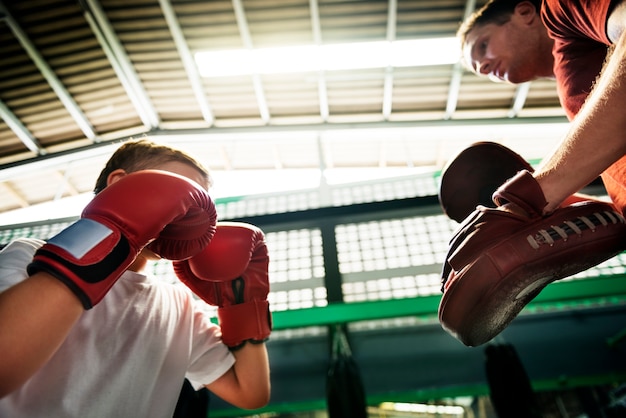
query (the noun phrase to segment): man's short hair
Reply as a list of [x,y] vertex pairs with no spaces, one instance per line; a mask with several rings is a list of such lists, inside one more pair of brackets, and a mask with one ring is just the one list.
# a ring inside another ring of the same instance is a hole
[[461,44],[464,45],[468,34],[474,28],[488,24],[493,24],[502,25],[510,20],[510,18],[518,4],[524,2],[528,2],[535,6],[537,13],[540,12],[542,0],[491,0],[471,15],[462,23],[457,32],[457,36]]
[[139,139],[129,141],[120,146],[112,155],[99,175],[94,190],[96,194],[103,190],[107,185],[107,180],[110,173],[118,169],[122,169],[129,173],[146,169],[157,169],[161,165],[170,162],[182,162],[196,168],[205,178],[210,184],[211,178],[208,169],[200,162],[188,154],[180,150],[145,139]]

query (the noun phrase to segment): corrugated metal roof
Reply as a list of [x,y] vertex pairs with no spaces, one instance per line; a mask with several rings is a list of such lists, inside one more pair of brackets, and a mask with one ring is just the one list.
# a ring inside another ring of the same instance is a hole
[[[212,78],[200,78],[191,57],[196,51],[409,39],[453,36],[466,13],[483,2],[456,0],[339,1],[335,0],[28,0],[0,3],[0,212],[90,190],[106,157],[89,158],[82,152],[134,137],[154,134],[194,151],[214,170],[265,169],[330,166],[337,167],[442,165],[456,146],[477,140],[492,139],[505,142],[526,156],[526,138],[499,130],[511,125],[564,121],[553,81],[538,81],[521,87],[494,83],[464,71],[459,64],[419,67],[335,71]],[[480,125],[482,130],[454,128]]]

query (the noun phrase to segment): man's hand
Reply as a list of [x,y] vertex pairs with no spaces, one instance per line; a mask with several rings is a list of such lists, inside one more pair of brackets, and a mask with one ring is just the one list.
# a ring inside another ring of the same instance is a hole
[[521,171],[494,193],[494,200],[499,206],[494,209],[479,206],[461,225],[451,240],[442,275],[444,292],[439,308],[439,319],[444,329],[465,344],[471,346],[483,344],[502,331],[533,298],[549,283],[588,269],[612,257],[626,249],[626,221],[610,204],[594,200],[585,201],[559,208],[549,215],[542,215],[546,202],[539,186],[529,172]]
[[476,142],[463,149],[453,158],[447,164],[442,171],[438,196],[443,212],[450,218],[460,223],[473,212],[477,205],[489,207],[495,207],[492,201],[492,195],[498,187],[521,170],[533,171],[532,167],[523,157],[512,150],[500,144],[493,142]]

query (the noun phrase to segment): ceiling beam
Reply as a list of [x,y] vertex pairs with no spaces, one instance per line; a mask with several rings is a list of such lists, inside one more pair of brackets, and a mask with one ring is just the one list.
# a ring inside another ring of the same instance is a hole
[[70,181],[72,163],[70,162],[65,170],[58,171],[54,170],[54,174],[59,180],[59,185],[55,194],[53,200],[56,201],[62,198],[66,191],[72,196],[78,195],[78,191]]
[[[324,70],[318,72],[318,91],[320,114],[321,117],[324,122],[328,122],[329,112],[328,94],[327,91],[326,74]],[[318,3],[318,0],[310,0],[309,3],[314,44],[319,46],[322,44],[321,27]]]
[[0,13],[16,38],[37,67],[52,89],[87,138],[95,142],[98,140],[95,132],[91,124],[86,116],[82,111],[73,98],[27,35],[8,11],[1,0],[0,2]]
[[[234,10],[241,38],[245,48],[251,51],[254,47],[251,37],[244,8],[241,0],[232,0]],[[270,122],[270,114],[261,78],[259,74],[253,74],[252,77],[253,85],[261,118],[266,124]]]
[[326,75],[325,71],[321,70],[318,75],[318,91],[320,114],[323,122],[327,122],[329,117],[330,113],[328,98],[328,93]]
[[10,183],[11,182],[4,182],[0,185],[5,188],[5,189],[18,203],[18,204],[21,208],[25,208],[30,206],[30,205],[27,199],[22,196]]
[[508,113],[508,117],[513,118],[517,116],[524,106],[530,89],[531,82],[526,82],[518,85],[516,91],[511,109]]
[[[448,91],[448,95],[444,117],[447,120],[451,118],[456,110],[459,96],[462,77],[464,70],[463,64],[460,61],[454,64]],[[476,5],[476,0],[466,0],[463,22],[474,12]]]
[[[502,125],[511,125],[515,126],[531,124],[547,125],[564,124],[570,124],[565,116],[548,117],[468,119],[371,122],[285,125],[255,127],[251,126],[220,128],[216,127],[178,130],[173,129],[152,131],[149,136],[169,136],[168,140],[173,143],[191,140],[196,137],[204,143],[210,141],[214,138],[221,140],[224,136],[245,134],[249,135],[260,134],[266,135],[274,133],[297,132],[316,132],[321,133],[330,131],[351,130],[397,129],[420,128],[443,129],[449,128],[484,127],[489,130]],[[120,143],[135,137],[131,136],[93,144],[69,150],[56,152],[7,164],[0,165],[0,182],[9,179],[13,176],[56,166],[81,158],[111,154]]]
[[[385,71],[383,95],[383,99],[382,110],[384,119],[388,121],[392,111],[393,87],[393,68],[389,65]],[[397,19],[397,0],[389,0],[386,39],[388,42],[392,42],[396,39]]]
[[78,0],[83,8],[85,17],[107,57],[117,76],[134,106],[144,126],[151,130],[159,127],[160,123],[160,119],[148,95],[127,54],[98,1],[92,0]]
[[[321,69],[318,73],[318,95],[320,114],[323,122],[327,122],[330,114],[326,74],[325,70]],[[328,203],[326,192],[327,188],[326,169],[327,160],[322,141],[318,133],[316,137],[318,153],[318,164],[321,175],[320,182],[320,190],[322,194],[320,198],[323,203]],[[318,46],[322,45],[321,25],[318,0],[310,0],[309,5],[314,44]]]
[[29,150],[39,155],[45,155],[46,151],[34,136],[21,122],[2,100],[0,100],[0,116],[8,126]]
[[210,126],[213,125],[215,118],[207,97],[204,90],[203,84],[191,52],[190,51],[177,17],[171,4],[170,0],[158,0],[175,43],[196,99],[200,107],[204,119]]

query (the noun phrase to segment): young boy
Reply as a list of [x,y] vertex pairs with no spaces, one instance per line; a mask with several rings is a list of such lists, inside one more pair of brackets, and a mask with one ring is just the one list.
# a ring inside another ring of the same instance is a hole
[[[151,278],[142,273],[148,262],[160,258],[186,260],[207,249],[216,232],[216,213],[207,191],[211,183],[208,170],[184,152],[145,140],[126,142],[113,154],[97,180],[94,200],[87,206],[80,220],[46,242],[33,239],[19,239],[6,246],[0,255],[0,417],[172,417],[185,377],[198,389],[204,387],[236,406],[249,409],[261,407],[268,402],[270,391],[268,357],[263,339],[250,344],[244,339],[237,350],[231,350],[221,339],[227,330],[214,325],[188,289]],[[244,226],[245,238],[254,237],[254,248],[265,248],[262,233]],[[228,265],[230,248],[227,244],[218,258]],[[268,288],[266,268],[257,277]]]

